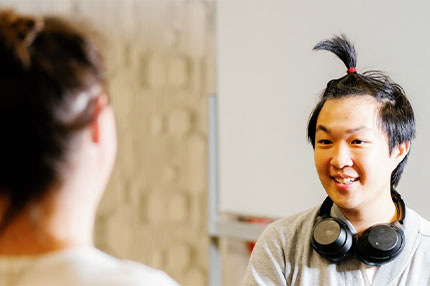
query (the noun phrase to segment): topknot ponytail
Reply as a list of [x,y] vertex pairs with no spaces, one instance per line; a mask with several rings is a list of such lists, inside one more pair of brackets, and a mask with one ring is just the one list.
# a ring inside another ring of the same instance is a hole
[[348,69],[356,67],[357,58],[355,49],[353,45],[347,38],[343,33],[341,36],[336,36],[331,39],[321,41],[316,45],[314,46],[313,50],[326,50],[331,52],[337,55],[344,63]]

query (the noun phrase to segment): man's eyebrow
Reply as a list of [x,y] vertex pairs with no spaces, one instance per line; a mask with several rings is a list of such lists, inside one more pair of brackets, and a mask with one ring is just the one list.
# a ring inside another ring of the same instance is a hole
[[[361,126],[359,127],[354,128],[350,129],[347,129],[346,132],[350,134],[358,131],[365,130],[371,130],[371,129],[365,126]],[[321,130],[329,134],[331,133],[330,129],[322,125],[318,125],[316,129],[316,131]]]
[[363,130],[368,131],[372,130],[372,129],[365,126],[361,126],[356,128],[350,129],[349,130],[348,128],[347,133],[355,133],[355,132]]
[[316,131],[321,130],[329,134],[332,132],[326,127],[322,125],[318,125],[316,129]]

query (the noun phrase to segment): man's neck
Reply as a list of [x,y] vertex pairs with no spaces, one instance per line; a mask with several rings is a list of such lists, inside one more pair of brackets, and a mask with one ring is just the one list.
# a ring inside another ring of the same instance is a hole
[[395,204],[390,197],[387,199],[381,200],[376,200],[372,203],[365,206],[360,207],[358,210],[354,209],[343,209],[339,208],[344,215],[352,224],[359,235],[363,232],[368,228],[376,224],[390,223],[398,219],[398,212]]

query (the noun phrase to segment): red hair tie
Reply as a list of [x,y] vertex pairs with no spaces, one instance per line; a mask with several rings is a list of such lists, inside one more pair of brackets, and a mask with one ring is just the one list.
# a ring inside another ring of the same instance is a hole
[[357,71],[355,67],[350,67],[352,68],[348,68],[347,71],[348,75],[350,73],[356,73]]

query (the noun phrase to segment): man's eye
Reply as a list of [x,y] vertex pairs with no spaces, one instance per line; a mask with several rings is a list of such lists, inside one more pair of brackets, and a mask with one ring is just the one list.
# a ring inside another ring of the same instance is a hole
[[319,140],[318,143],[324,145],[332,144],[331,143],[331,141],[326,139],[321,139],[323,140]]
[[352,144],[363,144],[364,142],[365,141],[358,139],[356,139],[352,141]]

